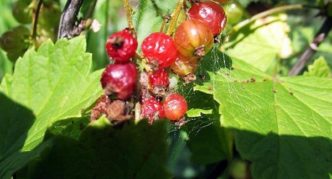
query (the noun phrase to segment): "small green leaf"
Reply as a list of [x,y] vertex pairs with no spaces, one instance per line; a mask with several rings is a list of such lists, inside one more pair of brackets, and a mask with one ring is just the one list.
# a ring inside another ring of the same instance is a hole
[[329,77],[331,75],[331,71],[328,64],[327,63],[324,57],[319,57],[319,58],[315,60],[313,64],[308,67],[308,71],[304,73],[304,76],[323,77]]
[[206,110],[197,108],[193,108],[189,110],[188,110],[186,114],[187,114],[188,117],[199,117],[203,114],[212,114],[213,110],[212,109],[208,109]]
[[[90,72],[91,66],[91,54],[84,53],[86,45],[84,37],[79,37],[69,41],[67,40],[60,40],[55,44],[49,41],[45,43],[36,51],[32,50],[28,50],[24,56],[17,61],[14,74],[5,78],[0,86],[0,90],[11,99],[31,110],[34,116],[29,121],[29,125],[24,127],[27,117],[23,114],[15,118],[0,117],[0,123],[7,127],[0,131],[7,135],[0,135],[0,140],[9,141],[1,144],[0,158],[0,178],[9,178],[13,172],[22,167],[27,161],[18,155],[18,151],[27,153],[34,150],[38,145],[42,143],[47,128],[55,122],[64,119],[81,116],[81,112],[88,107],[98,98],[101,93],[101,89],[99,83],[100,71],[92,73]],[[6,116],[6,113],[12,114],[16,108],[9,109],[2,112],[1,116]],[[14,157],[17,160],[6,160],[10,157]],[[11,168],[5,166],[10,165],[6,162],[10,162]],[[6,105],[1,105],[0,109],[4,107]],[[14,136],[9,134],[15,133]]]

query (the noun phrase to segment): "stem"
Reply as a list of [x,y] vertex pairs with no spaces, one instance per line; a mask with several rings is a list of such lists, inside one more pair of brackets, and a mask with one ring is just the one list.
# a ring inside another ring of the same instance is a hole
[[73,35],[73,31],[74,31],[76,26],[77,16],[79,12],[81,5],[82,7],[83,0],[67,0],[65,7],[61,16],[59,28],[58,33],[58,39],[63,38],[71,38],[75,35]]
[[296,4],[292,5],[287,5],[274,8],[271,9],[257,14],[248,19],[245,20],[239,23],[233,27],[232,32],[231,30],[228,36],[231,36],[232,34],[237,32],[244,27],[254,22],[259,19],[266,17],[270,15],[282,12],[290,10],[301,9],[302,9],[307,6],[300,4]]
[[155,1],[156,0],[151,0],[153,6],[156,12],[157,17],[158,16],[162,16],[160,15],[162,14],[160,9]]
[[294,76],[300,74],[303,69],[310,60],[311,58],[316,52],[319,46],[327,37],[332,28],[332,17],[327,17],[315,37],[306,50],[302,54],[297,62],[290,71],[289,74],[290,76]]
[[165,30],[166,24],[169,22],[170,18],[169,16],[164,16],[163,19],[162,24],[160,30],[160,32],[164,32]]
[[32,36],[33,40],[35,40],[37,35],[37,29],[39,16],[40,12],[43,2],[43,0],[39,0],[37,6],[35,10],[35,12],[33,20],[33,27]]
[[109,0],[106,0],[105,16],[105,30],[104,34],[105,32],[104,36],[105,34],[105,39],[107,39],[108,33],[109,19]]
[[175,10],[172,13],[170,19],[171,19],[170,22],[168,29],[166,33],[168,35],[170,35],[174,33],[177,23],[178,18],[180,13],[183,8],[183,6],[184,0],[179,0],[177,3]]
[[88,10],[87,11],[87,12],[84,17],[84,19],[88,19],[92,17],[94,13],[95,8],[97,3],[97,0],[93,0],[92,4],[90,5]]
[[134,27],[132,19],[132,9],[129,3],[129,0],[124,0],[124,6],[126,13],[127,18],[128,26],[130,29],[134,29]]

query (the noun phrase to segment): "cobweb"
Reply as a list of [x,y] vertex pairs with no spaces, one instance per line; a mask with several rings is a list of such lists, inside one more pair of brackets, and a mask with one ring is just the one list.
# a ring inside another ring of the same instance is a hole
[[[211,83],[211,87],[212,97],[215,83],[215,78],[219,78],[221,77],[225,79],[225,81],[229,81],[229,83],[223,83],[228,86],[228,94],[237,94],[238,90],[238,87],[233,86],[231,82],[236,81],[236,78],[232,76],[232,62],[229,56],[222,52],[216,47],[200,61],[200,64],[196,74],[197,78],[195,84],[183,92],[184,96],[188,96],[188,98],[195,98],[196,93],[202,93],[194,90],[194,85],[202,85],[206,83]],[[223,123],[220,120],[222,115],[219,110],[219,104],[211,98],[211,107],[214,111],[214,113],[218,113],[220,114],[207,115],[203,114],[199,117],[190,118],[186,116],[185,122],[179,126],[176,124],[171,126],[169,130],[169,134],[176,133],[183,128],[187,131],[188,135],[199,135],[200,131],[209,126],[216,124]],[[234,95],[234,101],[239,101],[239,95]]]

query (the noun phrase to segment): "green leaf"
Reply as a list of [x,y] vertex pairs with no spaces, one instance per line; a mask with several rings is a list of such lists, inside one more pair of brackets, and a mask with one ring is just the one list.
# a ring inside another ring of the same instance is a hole
[[13,1],[11,0],[4,0],[0,1],[0,9],[1,13],[0,20],[0,35],[9,29],[17,25],[17,23],[14,17],[13,17],[11,9]]
[[0,83],[5,74],[10,73],[8,74],[12,73],[12,67],[13,65],[11,61],[10,62],[6,55],[4,51],[0,49]]
[[137,9],[135,9],[135,13],[133,17],[134,22],[137,33],[137,37],[140,44],[151,32],[156,32],[160,31],[160,28],[163,20],[163,16],[167,15],[171,13],[175,6],[177,1],[175,0],[170,0],[166,1],[160,0],[139,0],[139,4]]
[[324,57],[319,57],[319,58],[315,60],[313,64],[308,67],[308,71],[304,73],[304,76],[323,77],[329,77],[331,75],[331,71],[328,64],[327,63]]
[[188,117],[199,117],[203,114],[212,114],[213,110],[211,109],[204,109],[196,108],[192,108],[188,110],[186,114],[187,114]]
[[277,16],[271,16],[261,20],[256,21],[255,23],[248,28],[244,29],[237,34],[236,38],[231,40],[229,44],[225,44],[225,48],[232,47],[225,52],[230,56],[242,60],[263,71],[271,74],[275,73],[275,69],[280,59],[285,58],[292,54],[291,42],[288,36],[289,27],[286,22],[287,18],[286,14],[281,14]]
[[142,121],[136,125],[132,122],[126,123],[119,126],[111,126],[106,118],[102,118],[97,121],[85,129],[78,141],[62,136],[56,137],[55,144],[53,148],[45,155],[43,159],[33,165],[35,165],[34,171],[30,173],[30,178],[39,179],[47,178],[50,179],[56,179],[60,176],[67,176],[64,178],[80,178],[84,179],[99,178],[144,178],[148,179],[159,178],[169,178],[169,173],[165,170],[167,159],[167,145],[166,140],[167,138],[166,121],[156,121],[153,125],[149,125],[146,121]]
[[[13,172],[23,166],[26,161],[22,158],[18,159],[17,152],[29,152],[35,149],[42,142],[45,133],[48,127],[58,120],[81,116],[81,112],[92,104],[98,97],[101,93],[99,82],[100,72],[90,73],[91,63],[91,55],[84,52],[86,46],[84,37],[81,37],[70,40],[60,40],[55,44],[49,41],[40,46],[38,51],[28,50],[24,56],[17,61],[14,74],[5,78],[2,82],[0,89],[5,94],[14,101],[24,106],[33,112],[34,117],[30,121],[29,126],[24,127],[20,133],[16,132],[24,125],[25,115],[20,115],[16,118],[10,118],[0,117],[0,124],[6,124],[2,132],[8,135],[1,135],[1,140],[10,141],[3,144],[0,153],[0,178],[9,178]],[[3,113],[14,113],[9,108]],[[7,169],[8,162],[13,166]],[[17,160],[6,160],[12,157]],[[16,133],[15,136],[8,134]],[[5,108],[2,104],[0,108]]]
[[234,61],[234,70],[228,71],[230,75],[225,75],[225,71],[221,70],[214,76],[213,87],[213,94],[215,99],[220,105],[220,112],[223,114],[222,125],[234,131],[236,146],[242,157],[253,162],[251,167],[253,177],[258,179],[265,178],[271,179],[278,178],[299,178],[303,179],[316,178],[327,178],[328,174],[332,172],[332,157],[331,153],[332,147],[332,100],[332,79],[313,77],[289,77],[279,78],[266,75],[251,66],[240,61]]

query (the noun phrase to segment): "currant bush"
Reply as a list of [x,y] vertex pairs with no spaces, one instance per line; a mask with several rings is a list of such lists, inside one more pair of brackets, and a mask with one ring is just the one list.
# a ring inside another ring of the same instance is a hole
[[221,33],[226,24],[226,16],[224,10],[218,3],[226,1],[193,1],[192,5],[187,13],[183,13],[179,21],[175,25],[174,33],[155,32],[150,34],[142,41],[141,48],[142,55],[137,53],[137,41],[134,29],[125,29],[110,35],[105,45],[108,56],[114,63],[107,66],[102,75],[101,82],[107,101],[96,105],[93,118],[96,119],[103,113],[111,120],[115,120],[120,121],[126,119],[148,119],[149,123],[153,123],[153,121],[164,118],[174,122],[182,121],[188,109],[187,103],[184,97],[175,92],[177,88],[175,84],[178,80],[174,83],[170,84],[170,73],[174,73],[181,78],[183,83],[188,83],[192,82],[196,79],[195,72],[198,67],[200,58],[207,54],[212,48],[214,41],[214,37]]

